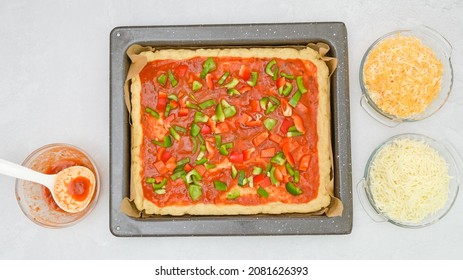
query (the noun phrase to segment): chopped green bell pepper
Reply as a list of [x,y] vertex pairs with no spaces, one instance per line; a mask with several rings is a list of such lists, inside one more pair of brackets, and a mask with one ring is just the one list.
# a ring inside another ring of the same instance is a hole
[[208,57],[203,64],[203,69],[200,74],[200,78],[203,79],[207,76],[206,75],[216,69],[216,65],[213,60],[212,57]]
[[199,123],[197,122],[201,122],[204,123],[208,121],[209,117],[201,112],[197,111],[198,112],[195,112],[194,118],[194,122]]
[[169,68],[168,73],[168,77],[170,82],[173,88],[174,87],[178,84],[178,82],[173,73]]
[[261,167],[257,167],[257,166],[253,168],[253,172],[251,173],[254,175],[258,175],[262,173],[263,169]]
[[180,126],[176,125],[174,125],[173,128],[178,132],[182,133],[186,133],[187,131],[186,129]]
[[235,107],[236,106],[228,106],[230,107],[225,107],[223,111],[224,111],[224,114],[225,118],[229,118],[234,116],[237,112],[237,111]]
[[227,184],[221,181],[216,180],[212,183],[214,183],[214,188],[221,191],[226,191],[227,189]]
[[202,88],[203,85],[199,82],[197,81],[193,81],[192,85],[192,89],[194,93],[195,92]]
[[165,74],[161,74],[157,79],[159,83],[163,86],[165,86],[167,81],[167,76]]
[[234,180],[235,179],[238,173],[238,171],[234,165],[232,165],[231,170],[231,176]]
[[157,119],[161,118],[160,117],[159,113],[158,113],[154,110],[148,107],[147,108],[146,106],[145,111],[148,113],[152,116],[156,118]]
[[251,72],[251,80],[247,81],[248,85],[251,85],[249,86],[253,87],[257,84],[259,73],[257,72]]
[[286,159],[283,152],[279,152],[274,156],[272,157],[270,162],[281,166],[282,164],[283,166],[286,162]]
[[192,200],[195,201],[199,199],[201,197],[202,193],[202,187],[199,185],[191,184],[187,186],[189,187],[188,188],[189,194]]
[[270,118],[268,118],[264,120],[264,126],[265,126],[267,130],[272,130],[275,126],[277,122],[277,120]]
[[257,190],[258,195],[262,196],[260,197],[268,198],[269,196],[269,194],[264,188],[260,187]]
[[165,178],[159,183],[155,183],[157,182],[153,179],[155,178],[147,178],[146,181],[147,183],[151,184],[154,190],[160,189],[164,187],[167,183],[167,179]]
[[238,86],[239,80],[237,78],[233,78],[232,81],[231,81],[223,86],[228,89],[234,88],[237,84]]
[[178,141],[180,140],[180,136],[176,130],[172,127],[170,127],[169,130],[170,133],[173,138]]
[[227,199],[232,200],[233,200],[239,197],[240,195],[240,190],[238,189],[234,189],[236,190],[233,190],[227,194]]
[[219,85],[222,85],[223,84],[230,74],[230,72],[228,71],[224,73],[221,77],[218,82]]
[[162,147],[167,148],[172,146],[172,140],[170,136],[171,135],[166,135],[163,140],[162,142],[154,140],[152,140],[152,143]]
[[217,119],[217,121],[222,122],[225,120],[225,117],[222,105],[220,102],[219,104],[217,104],[215,112],[216,113],[215,115]]
[[275,76],[275,70],[272,68],[277,68],[275,64],[276,64],[276,60],[274,59],[273,59],[266,65],[265,70],[266,74],[267,74],[273,78],[276,79],[274,76]]
[[299,90],[297,91],[296,91],[294,95],[291,98],[288,103],[294,108],[296,107],[300,100],[302,96],[302,94]]
[[285,78],[288,79],[294,79],[294,75],[291,75],[284,72],[280,72],[280,76]]
[[245,181],[247,181],[245,177],[245,172],[244,170],[240,170],[238,174],[238,185],[240,186],[244,186],[247,182]]
[[194,137],[195,137],[199,134],[201,129],[199,125],[195,123],[192,123],[190,130],[190,135]]
[[204,110],[217,104],[218,103],[214,100],[212,99],[208,99],[210,100],[207,100],[199,104],[199,107]]
[[227,90],[227,94],[231,96],[238,96],[242,94],[238,91],[238,90],[234,88],[231,88]]
[[295,185],[295,184],[291,182],[287,182],[289,183],[286,183],[286,190],[291,194],[295,196],[302,194],[302,190]]
[[288,96],[291,92],[293,88],[292,84],[290,83],[286,83],[284,87],[282,89],[280,93],[281,94],[284,96]]
[[302,95],[303,94],[307,92],[307,90],[304,85],[303,78],[303,76],[297,76],[296,79],[297,86],[299,91],[300,91]]
[[186,101],[186,107],[190,109],[194,109],[199,110],[200,108],[195,104],[190,101]]

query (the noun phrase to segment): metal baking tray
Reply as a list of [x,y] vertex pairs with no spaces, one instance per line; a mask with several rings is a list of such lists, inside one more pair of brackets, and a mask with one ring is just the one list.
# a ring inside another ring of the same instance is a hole
[[[323,23],[244,24],[232,25],[151,26],[141,27],[117,27],[110,33],[110,231],[116,236],[126,237],[137,236],[190,236],[213,235],[293,235],[326,234],[350,234],[352,227],[352,193],[350,129],[347,32],[344,23],[336,22]],[[120,204],[123,198],[129,196],[130,168],[130,129],[129,118],[124,101],[123,86],[130,63],[125,51],[133,44],[147,45],[161,47],[197,47],[306,45],[311,42],[325,42],[332,48],[327,55],[338,58],[338,66],[331,78],[332,142],[334,157],[335,196],[342,200],[344,207],[343,216],[331,218],[324,216],[315,216],[298,214],[235,216],[185,216],[181,217],[163,216],[140,219],[129,217],[120,211]]]

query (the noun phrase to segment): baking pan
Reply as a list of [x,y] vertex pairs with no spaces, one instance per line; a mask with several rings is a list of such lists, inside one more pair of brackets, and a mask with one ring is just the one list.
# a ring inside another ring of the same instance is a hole
[[[294,23],[270,24],[209,25],[169,26],[123,27],[114,28],[110,35],[110,230],[116,236],[126,237],[135,236],[189,236],[212,235],[248,235],[349,234],[352,228],[352,191],[350,137],[347,31],[344,23],[334,22],[332,23]],[[193,47],[305,45],[312,42],[323,42],[329,45],[331,49],[327,56],[338,58],[338,66],[331,78],[332,142],[334,157],[335,196],[342,200],[344,207],[343,215],[339,217],[314,216],[301,214],[235,216],[186,216],[180,217],[162,216],[140,219],[129,217],[120,211],[120,204],[123,198],[129,196],[130,172],[130,130],[129,117],[124,101],[123,85],[130,63],[125,51],[133,44],[147,45],[161,47]]]

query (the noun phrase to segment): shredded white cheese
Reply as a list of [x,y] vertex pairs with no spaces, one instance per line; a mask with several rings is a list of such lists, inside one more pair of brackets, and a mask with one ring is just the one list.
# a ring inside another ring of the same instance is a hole
[[383,147],[376,155],[370,167],[370,179],[372,196],[378,209],[390,218],[395,221],[403,223],[418,223],[444,207],[448,198],[450,178],[446,161],[440,156],[438,152],[423,141],[404,138],[405,139],[397,139]]
[[364,67],[363,74],[363,80],[366,88],[374,103],[385,113],[403,118],[413,117],[414,115],[422,113],[437,96],[440,91],[443,69],[442,63],[436,56],[432,49],[424,45],[418,38],[414,37],[402,36],[400,35],[386,39],[377,45],[369,54]]

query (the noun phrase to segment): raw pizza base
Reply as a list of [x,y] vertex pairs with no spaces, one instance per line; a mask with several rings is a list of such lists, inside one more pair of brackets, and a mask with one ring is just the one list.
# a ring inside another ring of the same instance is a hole
[[[261,214],[304,213],[323,212],[330,204],[333,195],[330,191],[332,183],[330,176],[332,166],[331,159],[330,100],[329,70],[325,63],[320,59],[320,55],[315,51],[309,48],[299,50],[291,48],[233,48],[231,49],[199,49],[195,50],[183,49],[169,49],[143,52],[139,54],[147,57],[147,61],[171,59],[178,60],[189,59],[195,57],[226,57],[300,59],[309,61],[316,65],[317,69],[319,99],[317,119],[318,151],[320,184],[317,197],[307,203],[299,204],[288,204],[277,202],[260,205],[247,206],[236,204],[208,204],[198,203],[190,205],[158,207],[150,201],[144,198],[142,184],[143,177],[141,173],[143,163],[140,157],[140,149],[143,137],[141,122],[141,85],[139,75],[131,80],[131,103],[132,107],[131,116],[132,121],[131,136],[131,174],[130,197],[134,202],[137,209],[147,214],[180,216],[185,214],[196,215],[242,215]],[[238,188],[240,186],[233,186],[229,189]]]

